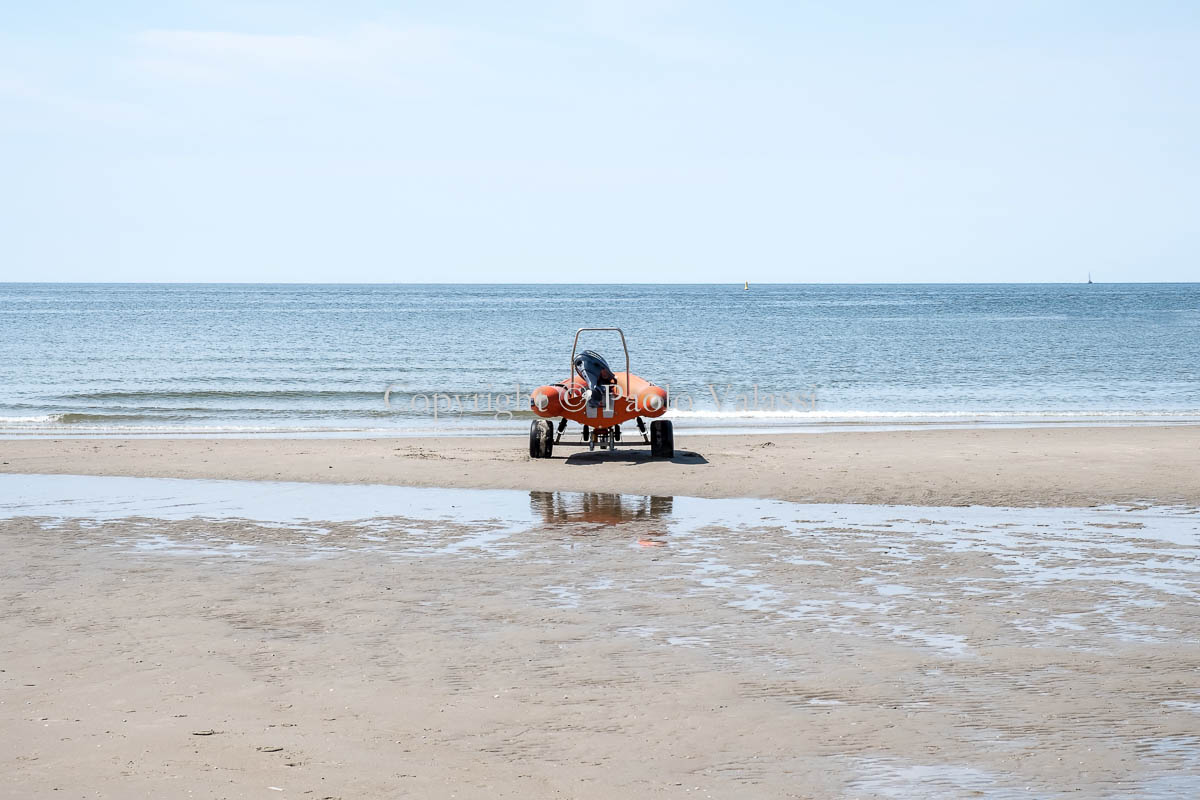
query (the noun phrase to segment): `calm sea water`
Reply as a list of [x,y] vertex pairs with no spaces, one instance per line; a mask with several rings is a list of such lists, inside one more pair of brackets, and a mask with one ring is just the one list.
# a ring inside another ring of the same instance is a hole
[[[632,371],[671,389],[677,425],[740,428],[957,423],[1200,421],[1200,284],[1092,285],[766,285],[564,286],[524,285],[96,285],[0,284],[0,434],[207,433],[501,432],[528,428],[527,391],[566,376],[575,328],[619,325],[628,339]],[[615,334],[596,333],[583,340],[622,370],[625,358]]]

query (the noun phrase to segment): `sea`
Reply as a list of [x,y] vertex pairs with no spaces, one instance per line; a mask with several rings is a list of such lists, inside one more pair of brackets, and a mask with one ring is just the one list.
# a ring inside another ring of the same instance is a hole
[[743,285],[518,285],[0,284],[0,437],[232,435],[274,436],[487,435],[528,430],[530,390],[566,378],[578,328],[620,328],[580,333],[577,346],[604,354],[615,371],[626,369],[669,389],[676,431],[817,431],[911,427],[1200,423],[1200,284]]

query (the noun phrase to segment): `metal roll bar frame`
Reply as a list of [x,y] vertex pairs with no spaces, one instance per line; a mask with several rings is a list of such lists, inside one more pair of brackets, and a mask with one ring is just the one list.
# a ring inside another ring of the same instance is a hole
[[575,367],[574,363],[580,334],[586,331],[615,331],[620,335],[622,344],[626,359],[626,383],[624,391],[627,395],[630,391],[630,360],[627,345],[623,332],[620,328],[612,327],[587,327],[577,329],[574,339],[570,363],[569,375],[575,375]]

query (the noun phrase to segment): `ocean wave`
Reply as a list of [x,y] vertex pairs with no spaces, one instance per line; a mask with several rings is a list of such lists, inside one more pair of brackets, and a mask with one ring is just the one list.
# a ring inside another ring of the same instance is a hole
[[360,389],[346,390],[292,389],[246,389],[242,390],[139,390],[83,392],[60,395],[60,399],[72,401],[106,401],[185,400],[240,399],[377,399],[383,396],[383,389],[376,391],[367,391]]
[[970,411],[966,410],[916,411],[837,410],[782,411],[765,409],[749,410],[724,409],[720,410],[703,410],[671,409],[666,417],[680,420],[733,420],[742,419],[807,421],[811,422],[834,421],[956,420],[1023,420],[1122,419],[1126,418],[1157,419],[1200,420],[1200,410],[1031,410],[1009,411]]
[[[229,416],[114,414],[71,412],[40,415],[0,416],[0,434],[15,436],[154,436],[240,435],[309,436],[479,435],[522,432],[533,415],[520,409],[508,417],[491,412],[431,415],[379,412],[318,415],[273,414],[260,419]],[[700,430],[722,428],[732,431],[767,426],[775,428],[832,428],[857,425],[910,426],[934,425],[983,426],[1010,424],[1137,423],[1200,423],[1200,410],[1157,410],[932,411],[817,410],[803,411],[738,410],[673,410],[665,417]]]
[[[515,411],[511,418],[497,417],[495,412],[475,414],[406,415],[390,412],[380,412],[303,415],[285,413],[266,415],[262,419],[205,415],[117,414],[66,412],[33,416],[0,416],[0,434],[31,435],[132,435],[155,434],[184,435],[211,434],[273,434],[282,435],[343,434],[388,435],[409,432],[456,432],[483,433],[521,430],[532,413]],[[386,419],[393,424],[379,424]]]
[[43,436],[167,436],[217,436],[258,435],[278,437],[303,436],[342,436],[469,435],[509,434],[521,431],[524,427],[506,427],[502,425],[475,425],[437,424],[392,426],[318,425],[160,425],[146,424],[134,425],[76,424],[68,426],[52,422],[8,423],[12,418],[0,417],[0,434],[35,438]]
[[[100,414],[72,413],[68,412],[35,416],[0,416],[0,430],[19,428],[36,428],[56,426],[68,426],[82,423],[97,422],[129,422],[142,421],[161,418],[138,414]],[[179,417],[179,421],[186,421],[186,417]]]
[[436,415],[431,408],[414,412],[398,406],[389,409],[341,407],[319,409],[249,408],[223,409],[218,407],[186,409],[137,408],[107,409],[95,411],[64,412],[40,415],[0,416],[0,430],[36,427],[75,427],[95,424],[126,426],[142,423],[183,427],[210,426],[236,423],[255,427],[316,428],[323,422],[337,427],[374,428],[384,421],[409,422],[426,419],[432,422],[498,419],[502,421],[532,419],[534,414],[527,408],[517,407],[484,409],[438,407]]

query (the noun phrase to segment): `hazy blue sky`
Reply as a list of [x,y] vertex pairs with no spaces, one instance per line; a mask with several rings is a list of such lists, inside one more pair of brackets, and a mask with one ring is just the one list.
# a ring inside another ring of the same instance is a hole
[[1092,270],[1097,280],[1197,280],[1200,268],[1200,2],[782,2],[310,3],[116,1],[7,3],[0,19],[0,280],[337,281],[1076,281]]

